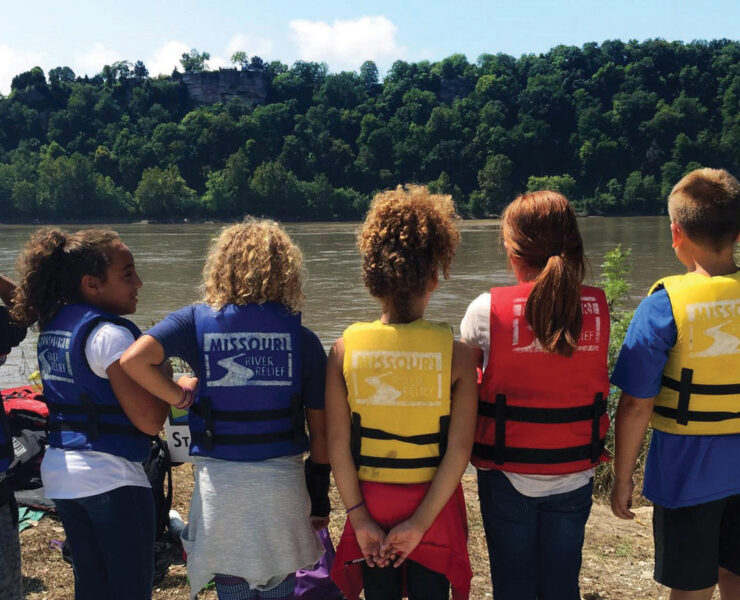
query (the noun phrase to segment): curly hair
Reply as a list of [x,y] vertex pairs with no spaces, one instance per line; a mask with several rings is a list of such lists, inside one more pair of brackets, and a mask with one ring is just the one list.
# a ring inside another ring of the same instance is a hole
[[45,228],[37,231],[30,237],[17,261],[19,283],[15,291],[11,317],[22,326],[29,326],[37,321],[42,329],[63,305],[82,302],[80,283],[84,275],[92,275],[105,281],[107,270],[111,263],[111,249],[120,239],[116,232],[108,229],[91,229],[78,231],[71,234],[59,229]]
[[430,277],[441,268],[445,280],[460,240],[457,222],[458,218],[451,196],[430,194],[426,186],[408,185],[380,193],[373,199],[364,223],[358,234],[358,246],[363,256],[363,280],[372,295],[380,299],[384,305],[390,304],[403,316],[407,310],[410,298],[424,293]]
[[277,302],[287,306],[294,313],[299,311],[304,299],[302,284],[304,276],[302,252],[280,225],[274,221],[247,218],[244,222],[224,228],[212,242],[203,272],[204,280],[204,302],[217,310],[228,304],[243,305],[253,303]]

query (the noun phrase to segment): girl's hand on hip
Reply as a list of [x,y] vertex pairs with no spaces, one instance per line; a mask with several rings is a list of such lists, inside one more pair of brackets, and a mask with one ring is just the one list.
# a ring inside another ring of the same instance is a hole
[[397,567],[401,565],[412,551],[417,547],[426,532],[423,528],[419,527],[411,518],[398,524],[388,533],[380,550],[381,554],[393,562],[393,567]]

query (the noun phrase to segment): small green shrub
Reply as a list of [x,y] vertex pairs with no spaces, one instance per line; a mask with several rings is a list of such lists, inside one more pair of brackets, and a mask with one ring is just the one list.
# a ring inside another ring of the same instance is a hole
[[[608,367],[610,375],[616,362],[628,328],[634,314],[634,310],[626,310],[624,306],[631,299],[629,294],[631,286],[628,280],[631,270],[630,259],[631,249],[622,250],[621,244],[604,255],[604,260],[602,264],[602,278],[597,284],[604,290],[609,308],[611,324],[608,358]],[[609,493],[613,480],[613,463],[603,463],[598,467],[594,482],[594,489],[597,496],[603,496]],[[607,404],[607,408],[612,424],[606,439],[606,450],[613,455],[614,450],[614,429],[613,424],[618,402],[621,392],[616,386],[611,386]],[[651,433],[647,432],[637,464],[637,472],[641,473]]]

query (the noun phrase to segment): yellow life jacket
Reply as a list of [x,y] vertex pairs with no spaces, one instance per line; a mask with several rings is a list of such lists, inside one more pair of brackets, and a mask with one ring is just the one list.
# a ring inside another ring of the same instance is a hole
[[651,427],[668,433],[692,435],[740,434],[740,272],[731,275],[708,277],[693,273],[663,278],[651,287],[650,294],[663,286],[668,294],[677,330],[677,342],[670,352],[663,374],[661,391],[656,398]]
[[433,479],[445,449],[450,410],[451,367],[453,338],[451,327],[443,323],[432,323],[421,319],[408,324],[356,323],[345,330],[343,372],[348,391],[348,399],[352,415],[352,452],[360,480],[393,483],[421,483]]

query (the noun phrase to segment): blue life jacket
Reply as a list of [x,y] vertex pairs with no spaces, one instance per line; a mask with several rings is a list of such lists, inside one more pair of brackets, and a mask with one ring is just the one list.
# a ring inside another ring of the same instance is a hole
[[200,359],[199,386],[189,414],[189,424],[191,435],[190,454],[236,461],[259,461],[274,457],[302,454],[308,447],[301,395],[301,317],[279,303],[240,305],[228,304],[218,311],[206,305],[195,305],[196,333]]
[[136,462],[144,461],[149,455],[149,436],[138,429],[132,424],[121,407],[108,380],[93,373],[85,357],[86,340],[96,325],[103,321],[128,328],[136,339],[142,334],[137,326],[129,320],[108,313],[91,305],[76,304],[62,307],[40,333],[37,346],[38,360],[46,401],[49,408],[48,445],[57,448],[106,452]]
[[9,467],[14,457],[11,433],[7,421],[1,398],[0,400],[0,474],[4,473]]

